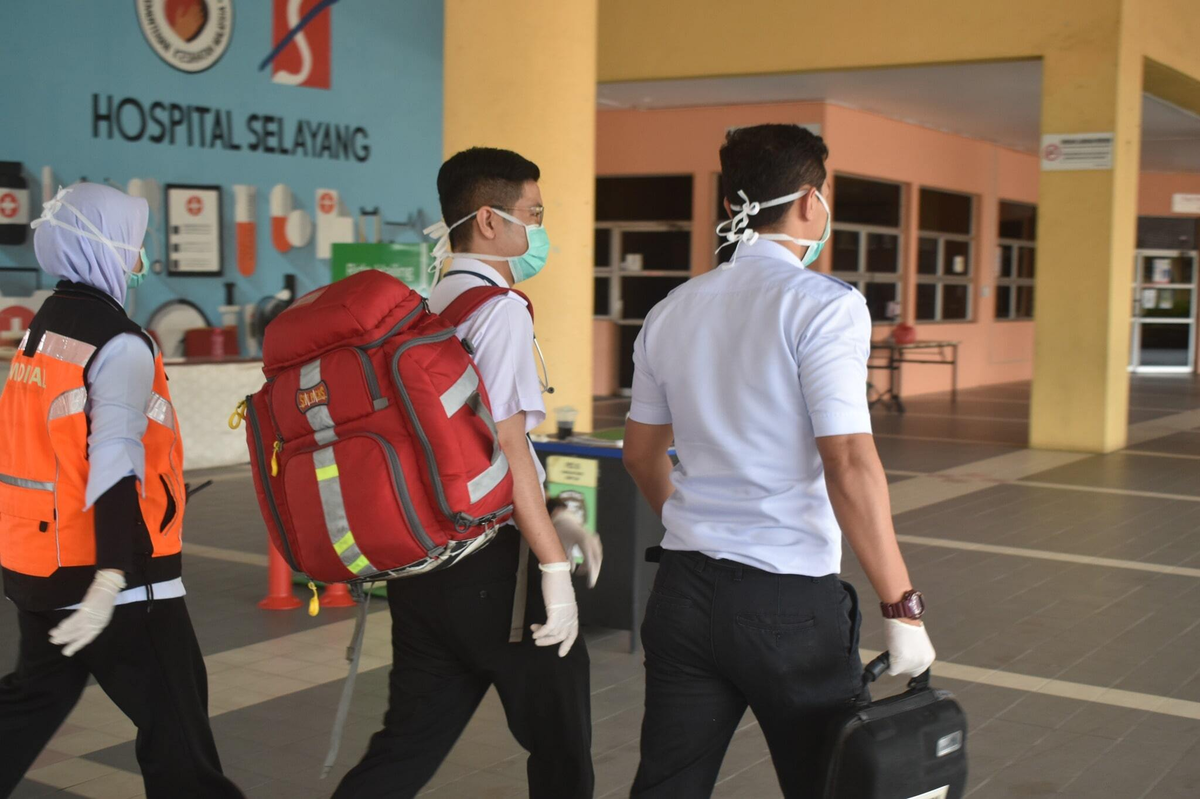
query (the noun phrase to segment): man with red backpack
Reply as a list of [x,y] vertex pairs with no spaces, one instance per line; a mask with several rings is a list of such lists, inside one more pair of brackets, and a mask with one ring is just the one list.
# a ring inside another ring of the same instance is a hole
[[[545,419],[544,389],[535,364],[532,309],[526,297],[510,287],[542,270],[549,250],[536,165],[512,151],[474,147],[450,158],[439,171],[438,190],[444,219],[453,224],[438,226],[437,256],[454,260],[430,298],[430,309],[458,322],[457,334],[473,357],[487,390],[500,442],[513,479],[514,523],[503,527],[486,547],[448,569],[386,583],[393,624],[393,660],[384,728],[373,736],[364,759],[344,778],[334,797],[414,797],[441,765],[490,687],[496,687],[514,737],[530,754],[527,765],[530,797],[592,797],[594,782],[591,755],[589,658],[583,641],[578,639],[578,614],[568,559],[546,508],[542,487],[545,475],[526,434]],[[537,559],[537,570],[527,567],[530,550]]]

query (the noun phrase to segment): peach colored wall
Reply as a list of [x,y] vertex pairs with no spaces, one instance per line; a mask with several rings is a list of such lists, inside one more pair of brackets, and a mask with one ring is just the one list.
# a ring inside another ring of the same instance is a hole
[[1171,212],[1172,194],[1177,193],[1200,194],[1200,173],[1178,173],[1144,172],[1140,174],[1139,189],[1139,216],[1185,216]]
[[612,321],[598,318],[593,320],[593,395],[598,396],[615,396],[619,389],[616,369],[614,368],[615,360],[618,356],[619,340],[618,326]]
[[818,103],[795,103],[644,111],[630,110],[603,111],[597,114],[597,175],[609,176],[688,174],[693,176],[692,274],[702,273],[715,265],[713,253],[717,174],[720,170],[718,151],[728,128],[774,122],[788,122],[798,124],[821,124],[825,105]]
[[[903,317],[912,324],[915,309],[917,235],[916,200],[922,186],[972,194],[975,198],[974,285],[971,323],[922,323],[917,326],[919,339],[959,341],[959,388],[1032,379],[1034,324],[1030,321],[997,321],[994,317],[995,265],[999,200],[1037,203],[1039,168],[1037,157],[986,142],[926,128],[843,106],[810,102],[640,111],[630,110],[601,111],[597,116],[597,175],[690,174],[694,176],[692,271],[698,273],[711,269],[718,150],[728,128],[773,122],[817,124],[830,149],[829,172],[901,182],[904,242],[901,257],[904,278]],[[1200,193],[1200,174],[1143,173],[1139,201],[1140,215],[1168,215],[1172,192]],[[905,396],[949,389],[950,369],[939,366],[905,365],[903,379]],[[596,351],[597,386],[603,372],[614,376],[605,383],[615,385],[615,346]],[[876,324],[875,339],[889,335],[891,324]],[[830,266],[828,248],[815,267],[826,272]]]

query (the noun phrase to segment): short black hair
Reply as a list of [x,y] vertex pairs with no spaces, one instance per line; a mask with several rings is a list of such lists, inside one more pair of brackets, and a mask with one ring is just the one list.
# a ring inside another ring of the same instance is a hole
[[[524,182],[540,180],[540,170],[536,164],[512,151],[495,148],[475,147],[457,153],[444,163],[438,172],[437,185],[443,220],[449,226],[484,206],[511,206],[521,198]],[[465,223],[451,231],[451,243],[454,248],[465,247],[469,239],[469,225]]]
[[[743,203],[738,191],[744,192],[751,202],[763,202],[796,192],[803,186],[812,186],[820,190],[826,178],[825,164],[829,151],[821,137],[798,125],[790,124],[766,124],[729,130],[720,151],[721,181],[726,199],[734,206]],[[790,205],[780,205],[761,209],[751,222],[751,228],[767,227],[781,220]]]

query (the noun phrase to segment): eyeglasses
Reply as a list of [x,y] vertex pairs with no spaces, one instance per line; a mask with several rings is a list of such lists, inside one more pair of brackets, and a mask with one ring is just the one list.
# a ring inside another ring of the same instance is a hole
[[530,207],[506,206],[491,206],[506,211],[524,211],[531,215],[537,224],[544,224],[545,209],[543,205],[528,206]]

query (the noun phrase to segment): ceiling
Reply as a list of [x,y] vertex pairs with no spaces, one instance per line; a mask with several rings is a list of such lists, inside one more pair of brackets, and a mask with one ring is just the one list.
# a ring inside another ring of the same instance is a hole
[[[821,101],[868,111],[922,126],[994,142],[1012,148],[1033,153],[1039,149],[1041,67],[1040,60],[970,64],[644,82],[602,83],[598,88],[599,110],[622,108],[644,109],[808,101]],[[1143,95],[1142,169],[1156,171],[1200,171],[1200,117],[1149,95]]]

